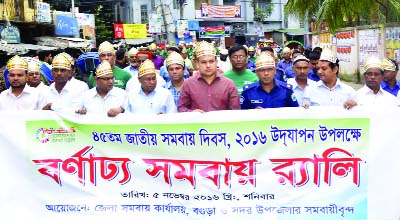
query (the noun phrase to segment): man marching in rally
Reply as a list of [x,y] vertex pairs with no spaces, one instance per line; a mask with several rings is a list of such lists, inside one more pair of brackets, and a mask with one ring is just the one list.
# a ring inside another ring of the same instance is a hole
[[160,114],[171,113],[176,112],[176,106],[173,98],[171,93],[166,89],[157,85],[156,70],[154,64],[151,60],[148,59],[143,62],[139,68],[139,74],[138,78],[141,86],[133,88],[128,94],[128,108],[129,112],[133,113],[150,114]]
[[28,64],[25,60],[18,56],[13,56],[7,63],[7,69],[9,70],[8,79],[10,84],[10,88],[0,93],[0,110],[40,110],[47,103],[45,96],[40,95],[39,90],[36,89],[27,85],[27,76]]
[[96,72],[94,79],[96,83],[96,87],[89,90],[85,92],[80,100],[73,108],[76,109],[76,113],[80,114],[95,113],[106,113],[110,117],[114,117],[121,113],[123,113],[127,107],[127,94],[124,90],[114,86],[114,77],[111,66],[109,62],[105,60],[97,67]]
[[[123,89],[125,89],[127,83],[131,77],[131,75],[127,71],[123,70],[115,65],[115,60],[116,58],[115,51],[112,44],[107,41],[105,41],[99,45],[99,61],[102,62],[106,60],[111,64],[114,76],[115,77],[114,82],[114,86]],[[93,75],[90,75],[88,81],[89,87],[92,88],[96,86]]]
[[274,58],[268,54],[264,53],[257,57],[256,66],[257,67],[255,71],[259,79],[259,81],[251,84],[244,87],[243,92],[241,98],[241,109],[255,109],[287,107],[299,107],[298,103],[290,85],[275,79],[276,70]]
[[192,111],[205,112],[219,110],[235,110],[240,109],[240,105],[238,92],[234,83],[232,80],[217,74],[217,60],[215,47],[208,42],[202,41],[198,45],[195,51],[195,63],[199,70],[199,74],[193,76],[185,80],[183,85],[178,103],[178,112],[187,112]]

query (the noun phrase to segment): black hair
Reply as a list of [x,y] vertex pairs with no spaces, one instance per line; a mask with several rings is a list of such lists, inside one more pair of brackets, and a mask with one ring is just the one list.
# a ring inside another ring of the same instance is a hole
[[242,45],[236,45],[232,47],[231,47],[228,52],[229,57],[231,57],[231,54],[240,50],[244,50],[245,52],[246,57],[248,54],[248,52],[246,48]]
[[180,53],[180,50],[176,47],[170,47],[166,50],[169,51],[174,51],[178,53]]
[[390,60],[395,66],[395,71],[398,72],[399,71],[399,67],[397,62],[393,59],[389,58],[386,59]]
[[320,53],[315,51],[311,51],[311,53],[310,51],[307,58],[311,60],[319,60],[320,58]]
[[125,56],[125,54],[126,50],[124,49],[121,49],[117,50],[115,54],[116,56],[116,60],[122,60]]
[[43,61],[45,58],[46,57],[50,55],[51,53],[51,51],[47,50],[42,50],[38,52],[38,56],[40,61]]
[[261,48],[261,52],[267,51],[271,51],[269,52],[274,53],[274,51],[272,47],[268,46],[266,47]]

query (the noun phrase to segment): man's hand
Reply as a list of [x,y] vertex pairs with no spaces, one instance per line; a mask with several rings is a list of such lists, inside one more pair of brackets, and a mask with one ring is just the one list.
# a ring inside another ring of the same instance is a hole
[[123,113],[125,111],[122,107],[119,107],[115,108],[111,108],[107,113],[108,116],[110,117],[114,117],[121,113]]
[[45,105],[42,109],[43,110],[53,110],[51,109],[52,103],[49,103]]

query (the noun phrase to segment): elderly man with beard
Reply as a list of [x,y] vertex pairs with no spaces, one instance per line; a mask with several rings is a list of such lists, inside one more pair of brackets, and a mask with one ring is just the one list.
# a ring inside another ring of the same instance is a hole
[[172,94],[166,89],[162,87],[157,86],[157,82],[156,71],[154,64],[151,60],[147,59],[141,65],[139,69],[139,73],[138,78],[140,86],[135,88],[128,93],[128,108],[129,112],[133,113],[144,114],[160,114],[171,113],[176,112],[176,106]]
[[10,88],[0,93],[0,110],[40,110],[46,103],[45,97],[40,95],[38,90],[27,85],[27,75],[28,63],[19,56],[13,56],[7,63],[7,69],[9,70],[8,79],[10,84]]
[[80,114],[95,113],[106,113],[110,117],[114,117],[121,113],[123,113],[127,107],[127,93],[123,90],[114,86],[114,77],[110,63],[108,61],[104,61],[96,68],[96,75],[93,77],[96,83],[96,87],[89,90],[84,93],[79,103],[75,107],[76,113]]
[[128,66],[124,68],[124,70],[130,73],[132,77],[135,76],[137,76],[138,72],[139,64],[136,56],[138,52],[138,50],[134,47],[133,47],[128,51],[127,56],[128,54],[128,60],[129,64]]

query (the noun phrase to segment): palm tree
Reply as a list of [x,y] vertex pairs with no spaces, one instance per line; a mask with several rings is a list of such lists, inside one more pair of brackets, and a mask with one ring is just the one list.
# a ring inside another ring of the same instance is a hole
[[399,0],[289,0],[284,10],[288,14],[292,14],[300,18],[308,18],[309,21],[315,19],[316,24],[319,28],[323,22],[327,23],[330,32],[335,32],[337,28],[348,26],[352,26],[364,24],[373,24],[390,22],[399,21],[400,15],[400,4]]

